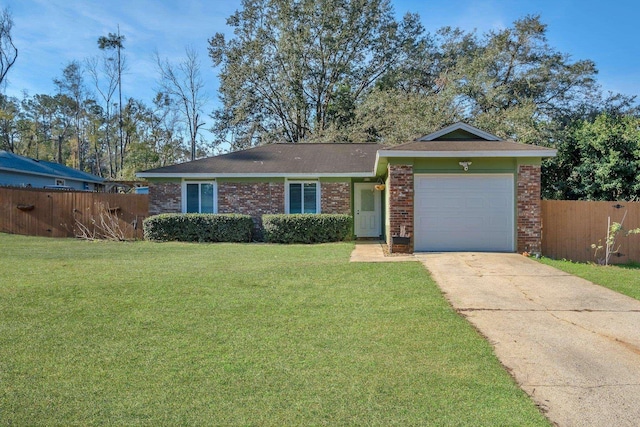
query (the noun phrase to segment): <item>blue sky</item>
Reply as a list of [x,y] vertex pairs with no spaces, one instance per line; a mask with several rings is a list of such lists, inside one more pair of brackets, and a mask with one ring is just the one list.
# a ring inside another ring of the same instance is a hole
[[[230,33],[225,23],[227,17],[242,5],[240,0],[166,0],[162,1],[142,0],[3,0],[0,5],[11,9],[15,23],[13,33],[20,54],[10,74],[6,93],[20,97],[24,90],[31,95],[42,93],[52,94],[56,91],[51,79],[61,76],[62,70],[72,59],[80,61],[100,53],[97,44],[98,37],[116,31],[118,26],[126,38],[125,47],[129,69],[123,79],[123,95],[150,103],[157,87],[153,55],[156,50],[164,57],[178,62],[184,56],[185,46],[192,46],[199,54],[209,102],[206,113],[210,112],[217,103],[217,78],[207,54],[207,39],[217,32]],[[576,59],[593,59],[600,71],[599,80],[604,90],[640,96],[640,40],[637,19],[640,8],[635,1],[551,0],[528,1],[508,0],[431,0],[391,0],[399,17],[407,12],[418,12],[427,31],[432,32],[443,26],[456,26],[466,30],[476,29],[480,32],[508,27],[515,20],[528,14],[539,14],[547,25],[550,45]]]

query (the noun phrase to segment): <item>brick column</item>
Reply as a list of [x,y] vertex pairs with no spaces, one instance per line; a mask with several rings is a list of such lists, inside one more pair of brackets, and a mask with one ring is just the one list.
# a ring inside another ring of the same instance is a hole
[[541,167],[536,165],[520,165],[518,168],[517,185],[517,251],[521,253],[526,251],[532,253],[540,253],[541,247]]
[[154,215],[162,213],[179,213],[182,211],[181,198],[181,183],[149,183],[149,215]]
[[[390,220],[388,234],[391,238],[388,244],[390,253],[412,253],[414,245],[414,190],[413,165],[388,165],[388,172],[389,176],[388,183],[389,201],[388,212]],[[410,238],[408,244],[393,244],[393,236],[400,236],[402,226],[404,226],[405,232]]]

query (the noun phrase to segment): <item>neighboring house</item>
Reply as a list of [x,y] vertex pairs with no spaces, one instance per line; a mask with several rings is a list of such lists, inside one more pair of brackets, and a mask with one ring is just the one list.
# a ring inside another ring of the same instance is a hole
[[56,163],[42,160],[37,160],[12,153],[0,149],[0,186],[29,187],[35,188],[68,189],[92,191],[96,191],[103,188],[104,179],[100,177]]
[[384,238],[392,252],[435,251],[464,251],[539,252],[541,245],[540,189],[541,158],[557,154],[553,149],[507,141],[463,123],[457,123],[412,142],[391,147],[374,144],[270,144],[241,151],[141,172],[137,176],[149,180],[150,213],[177,212],[241,213],[251,215],[259,226],[261,214],[270,213],[338,213],[354,215],[354,235],[361,237]]

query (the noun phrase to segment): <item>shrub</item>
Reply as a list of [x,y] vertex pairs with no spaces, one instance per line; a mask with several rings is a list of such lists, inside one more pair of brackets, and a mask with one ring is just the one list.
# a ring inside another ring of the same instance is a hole
[[264,232],[264,239],[266,242],[279,243],[314,243],[333,242],[345,240],[350,234],[352,229],[352,217],[348,215],[338,214],[278,214],[276,215],[263,215],[262,217]]
[[254,225],[252,218],[248,215],[230,214],[160,214],[145,219],[143,223],[144,238],[147,240],[158,241],[210,242],[250,242]]

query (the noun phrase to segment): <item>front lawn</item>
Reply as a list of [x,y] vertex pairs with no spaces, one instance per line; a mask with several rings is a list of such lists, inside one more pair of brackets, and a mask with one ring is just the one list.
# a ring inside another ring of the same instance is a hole
[[640,300],[640,264],[637,263],[617,266],[612,265],[604,266],[593,264],[576,263],[564,260],[554,260],[547,258],[540,258],[541,262],[569,273],[636,299]]
[[549,425],[544,417],[500,365],[487,342],[449,306],[420,263],[351,264],[347,261],[354,244],[297,245],[287,246],[252,244],[110,243],[0,235],[0,425],[406,425]]

